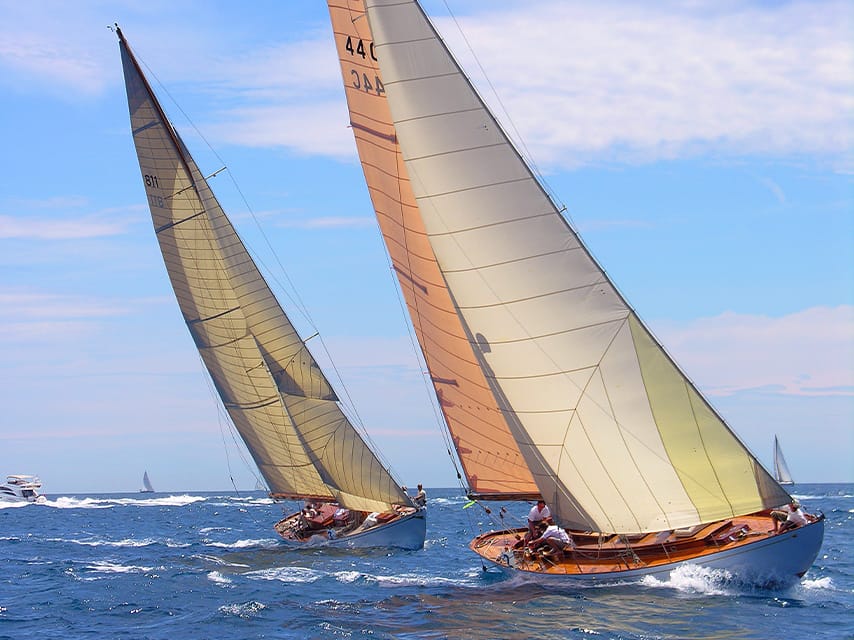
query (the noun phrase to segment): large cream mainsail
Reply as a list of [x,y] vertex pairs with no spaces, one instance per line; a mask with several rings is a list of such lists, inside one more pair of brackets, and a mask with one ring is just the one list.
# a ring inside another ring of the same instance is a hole
[[539,491],[489,387],[458,316],[426,235],[403,163],[384,93],[382,81],[361,0],[330,0],[329,9],[350,112],[350,120],[368,187],[394,270],[397,275],[437,396],[472,494],[492,499],[536,497]]
[[[401,282],[412,281],[410,296],[427,280],[433,288],[445,284],[453,308],[491,392],[538,487],[563,526],[619,533],[655,531],[683,527],[756,511],[783,503],[788,495],[748,451],[646,329],[569,226],[468,81],[415,0],[365,0],[367,26],[350,5],[330,3],[340,54],[344,37],[359,35],[359,44],[377,58],[377,65],[360,64],[364,58],[348,57],[344,73],[352,113],[366,116],[353,122],[362,159],[366,174],[383,172],[394,178],[384,194],[376,181],[370,188],[381,220],[397,199],[411,233],[384,231],[395,266],[434,263],[440,273],[403,271]],[[378,67],[392,120],[389,127],[374,100],[361,75]],[[405,168],[382,163],[362,151],[367,147],[384,148],[386,138],[401,155]],[[432,350],[422,324],[420,337],[427,353]],[[441,376],[430,357],[426,359],[434,377]],[[406,200],[394,189],[412,189]],[[458,426],[446,412],[452,434]],[[427,316],[418,308],[416,326]]]
[[369,511],[386,511],[393,504],[409,504],[408,498],[353,427],[338,405],[336,395],[264,280],[180,138],[167,119],[133,55],[119,31],[120,44],[133,136],[157,237],[182,314],[225,407],[274,496],[334,500],[350,508]]

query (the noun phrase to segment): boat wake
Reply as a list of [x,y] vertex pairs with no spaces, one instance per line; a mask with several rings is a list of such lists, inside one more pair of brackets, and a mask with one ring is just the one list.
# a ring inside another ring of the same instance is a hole
[[667,579],[663,580],[652,576],[645,576],[639,583],[648,587],[674,589],[683,593],[710,595],[731,595],[735,592],[730,588],[734,579],[731,573],[725,570],[710,568],[698,565],[683,565],[673,570]]
[[837,590],[831,578],[829,577],[822,577],[824,578],[812,579],[805,579],[800,582],[800,587],[806,590],[826,590],[835,591]]
[[[0,501],[0,510],[5,509],[14,508],[25,507],[33,503],[23,502],[10,502]],[[43,502],[39,504],[44,504]]]
[[54,500],[46,500],[45,506],[61,509],[104,509],[119,506],[168,507],[179,507],[207,500],[204,496],[185,495],[167,496],[156,498],[89,498],[59,497]]
[[279,547],[280,545],[277,539],[241,539],[232,543],[216,542],[206,542],[207,546],[229,549],[265,548],[269,549]]

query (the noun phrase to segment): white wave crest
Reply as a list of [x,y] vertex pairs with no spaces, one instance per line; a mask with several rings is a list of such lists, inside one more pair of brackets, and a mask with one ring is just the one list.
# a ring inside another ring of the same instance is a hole
[[308,568],[298,567],[277,567],[272,568],[248,572],[244,574],[247,578],[260,580],[277,581],[292,583],[310,583],[318,580],[324,575],[319,572]]
[[51,507],[62,509],[78,509],[82,508],[99,509],[112,508],[118,506],[139,506],[143,507],[172,506],[184,506],[206,500],[203,496],[184,495],[166,496],[155,498],[80,498],[65,496],[52,500],[48,499],[45,505]]
[[204,534],[215,532],[226,532],[231,531],[231,527],[206,527],[199,529],[199,533]]
[[446,505],[450,505],[465,504],[469,502],[469,499],[465,496],[456,497],[446,498],[442,497],[434,498],[430,498],[431,503]]
[[265,497],[262,498],[249,496],[245,496],[241,497],[237,496],[217,496],[216,500],[225,500],[225,502],[211,502],[211,505],[216,506],[233,506],[237,505],[242,506],[247,505],[266,506],[276,503],[273,499]]
[[801,585],[804,589],[812,590],[817,589],[835,590],[835,586],[830,577],[824,577],[822,578],[802,580]]
[[205,554],[197,554],[190,557],[200,559],[211,564],[227,567],[247,568],[251,565],[246,564],[229,562],[219,557]]
[[653,576],[644,576],[640,583],[649,587],[665,587],[688,593],[697,593],[709,595],[729,595],[729,591],[723,587],[732,580],[732,574],[726,570],[714,569],[698,565],[682,565],[670,572],[669,576],[665,581]]
[[206,545],[209,546],[230,549],[240,549],[260,547],[261,548],[273,548],[278,546],[278,541],[274,539],[242,539],[232,543],[216,542],[206,542]]
[[365,577],[365,574],[357,571],[342,571],[334,574],[336,579],[340,582],[349,584],[357,581]]
[[96,547],[107,546],[105,547],[126,548],[143,547],[161,544],[170,548],[185,548],[191,546],[189,543],[178,543],[169,539],[165,540],[159,540],[151,538],[114,540],[94,539],[54,538],[46,538],[46,542],[70,543],[85,546]]
[[410,573],[386,576],[372,576],[364,575],[366,579],[374,580],[379,584],[383,586],[422,586],[451,585],[458,586],[466,584],[466,581],[457,579],[419,574]]
[[224,575],[218,571],[212,571],[207,574],[208,579],[213,582],[219,584],[227,585],[232,584],[232,580]]
[[131,565],[124,565],[106,561],[96,561],[91,564],[87,565],[85,569],[93,572],[127,574],[128,573],[143,573],[153,571],[154,567],[150,567]]
[[24,507],[28,506],[32,503],[24,502],[12,502],[0,501],[0,509],[4,509]]
[[237,616],[241,618],[248,618],[266,608],[265,604],[255,601],[251,601],[246,603],[225,605],[220,606],[218,610],[220,613]]

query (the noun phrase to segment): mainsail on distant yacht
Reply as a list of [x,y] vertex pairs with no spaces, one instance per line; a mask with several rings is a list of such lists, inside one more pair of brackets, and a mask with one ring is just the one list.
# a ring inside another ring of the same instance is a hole
[[548,556],[524,548],[524,528],[505,528],[478,536],[469,545],[478,555],[503,569],[579,582],[668,573],[680,564],[695,563],[728,570],[748,579],[790,580],[808,571],[824,539],[822,518],[796,530],[774,535],[770,510],[791,498],[744,446],[640,320],[560,212],[468,80],[416,0],[329,0],[328,4],[354,134],[369,192],[445,421],[465,473],[470,496],[478,500],[546,500],[557,523],[571,534],[575,551]]
[[146,469],[144,473],[142,481],[144,486],[140,489],[140,493],[153,493],[154,489],[152,485],[148,474]]
[[226,410],[269,487],[271,498],[306,500],[305,509],[288,516],[274,526],[287,543],[357,547],[391,546],[417,550],[424,545],[426,510],[417,508],[346,417],[335,393],[307,347],[287,317],[232,226],[176,130],[171,125],[120,30],[117,26],[134,142],[156,234],[181,312]]
[[773,461],[774,471],[774,476],[778,483],[782,485],[793,485],[794,483],[792,476],[782,452],[777,436],[775,434],[774,441]]

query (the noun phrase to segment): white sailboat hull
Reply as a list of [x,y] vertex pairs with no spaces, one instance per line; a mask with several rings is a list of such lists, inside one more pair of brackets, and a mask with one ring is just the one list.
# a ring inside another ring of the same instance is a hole
[[336,538],[329,539],[325,533],[316,535],[304,541],[283,539],[283,543],[290,548],[304,548],[308,547],[317,548],[327,547],[336,548],[375,548],[379,547],[398,548],[408,550],[418,550],[423,548],[426,532],[426,509],[421,509],[385,524],[381,524],[366,530]]
[[821,548],[824,532],[824,518],[814,523],[743,546],[706,555],[693,559],[650,567],[584,575],[523,571],[485,558],[504,572],[515,575],[522,574],[550,584],[569,584],[580,585],[625,582],[648,576],[666,578],[676,569],[686,566],[698,566],[726,572],[726,578],[742,583],[758,585],[784,585],[796,582],[813,564]]

